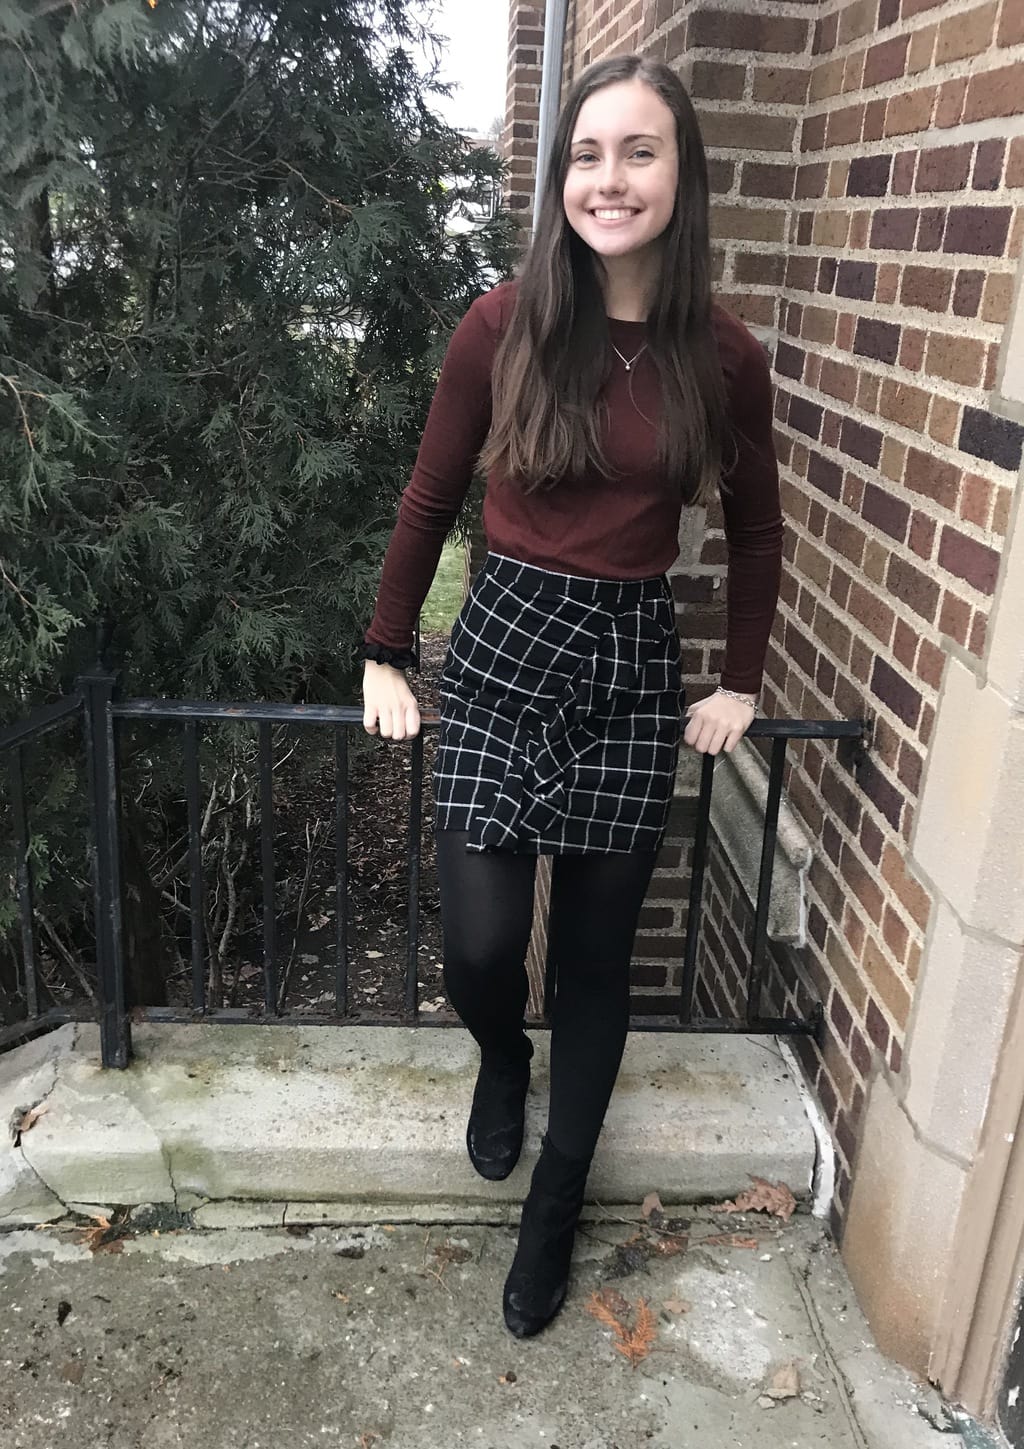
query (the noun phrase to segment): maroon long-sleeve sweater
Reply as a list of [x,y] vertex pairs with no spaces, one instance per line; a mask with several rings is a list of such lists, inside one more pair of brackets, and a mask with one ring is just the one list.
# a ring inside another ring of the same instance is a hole
[[[661,383],[651,357],[644,351],[629,373],[617,358],[605,391],[609,422],[604,438],[607,456],[619,475],[611,480],[598,475],[528,494],[494,470],[487,479],[482,521],[490,551],[564,573],[620,579],[650,577],[666,571],[677,558],[682,496],[656,458]],[[399,652],[410,650],[416,619],[435,574],[443,545],[468,490],[476,460],[491,423],[491,369],[496,346],[511,314],[517,283],[504,283],[474,301],[450,340],[412,476],[400,502],[396,526],[386,553],[374,617],[365,642]],[[728,555],[727,632],[722,685],[741,691],[758,690],[779,591],[783,526],[773,440],[771,372],[763,348],[742,322],[714,303],[712,317],[739,455],[722,495]],[[612,342],[628,360],[644,343],[645,323],[609,319]]]

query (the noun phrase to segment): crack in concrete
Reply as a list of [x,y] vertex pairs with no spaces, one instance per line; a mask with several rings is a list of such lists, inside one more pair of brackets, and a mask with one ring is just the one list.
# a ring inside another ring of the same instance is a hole
[[807,1320],[829,1369],[839,1397],[851,1432],[859,1449],[870,1449],[869,1442],[859,1421],[855,1406],[853,1390],[848,1377],[842,1369],[833,1352],[816,1306],[808,1288],[809,1266],[805,1263],[798,1265],[790,1261],[789,1266],[791,1275],[800,1297]]
[[[16,1140],[12,1142],[12,1150],[18,1154],[23,1164],[31,1173],[44,1190],[50,1193],[66,1212],[68,1211],[66,1202],[55,1188],[46,1178],[37,1165],[28,1156],[25,1149],[23,1135],[18,1130]],[[52,1069],[52,1079],[41,1097],[23,1111],[29,1111],[46,1105],[60,1082],[60,1058],[56,1058],[50,1065]],[[73,1054],[77,1043],[79,1027],[77,1023],[73,1025],[72,1038],[69,1055]]]
[[170,1187],[175,1210],[179,1212],[184,1212],[179,1200],[179,1190],[175,1182],[172,1163],[171,1151],[147,1114],[143,1109],[137,1097],[129,1090],[125,1090],[125,1096],[131,1106],[149,1128],[156,1140],[164,1165]]

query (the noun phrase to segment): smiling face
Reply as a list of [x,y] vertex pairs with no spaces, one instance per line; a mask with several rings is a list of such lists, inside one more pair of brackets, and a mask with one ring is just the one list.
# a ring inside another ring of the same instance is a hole
[[580,108],[572,134],[563,192],[563,205],[568,222],[584,242],[602,258],[610,259],[659,249],[659,240],[673,216],[678,182],[678,149],[675,116],[653,89],[638,78],[608,85],[591,94]]

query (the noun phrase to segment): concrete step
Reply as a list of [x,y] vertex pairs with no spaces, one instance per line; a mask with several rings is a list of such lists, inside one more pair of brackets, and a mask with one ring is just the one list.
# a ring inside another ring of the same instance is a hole
[[[273,1214],[287,1203],[347,1207],[412,1204],[471,1210],[476,1218],[493,1209],[499,1219],[525,1196],[546,1121],[550,1034],[531,1031],[535,1049],[523,1155],[511,1177],[497,1184],[478,1177],[465,1152],[465,1128],[479,1061],[476,1045],[463,1028],[134,1025],[134,1060],[124,1072],[101,1068],[98,1025],[88,1023],[64,1027],[0,1056],[0,1109],[4,1121],[42,1101],[46,1109],[10,1151],[0,1155],[0,1225],[54,1220],[71,1205],[169,1203],[185,1211],[226,1202],[249,1202]],[[587,1199],[604,1203],[638,1203],[656,1189],[665,1203],[720,1200],[748,1187],[751,1174],[787,1183],[798,1199],[810,1191],[816,1143],[795,1083],[772,1039],[640,1032],[630,1036],[590,1176]]]

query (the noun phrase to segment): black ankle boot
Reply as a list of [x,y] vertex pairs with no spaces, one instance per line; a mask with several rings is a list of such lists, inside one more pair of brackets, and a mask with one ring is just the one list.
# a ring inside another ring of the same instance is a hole
[[524,1132],[525,1104],[530,1078],[530,1063],[534,1050],[532,1042],[524,1033],[518,1055],[512,1058],[502,1058],[490,1052],[482,1055],[466,1136],[468,1154],[477,1172],[488,1180],[502,1180],[512,1172],[520,1156]]
[[522,1210],[518,1246],[503,1292],[503,1308],[506,1325],[517,1338],[537,1334],[559,1312],[566,1297],[576,1227],[583,1203],[591,1159],[569,1158],[558,1150],[544,1134],[541,1151]]

